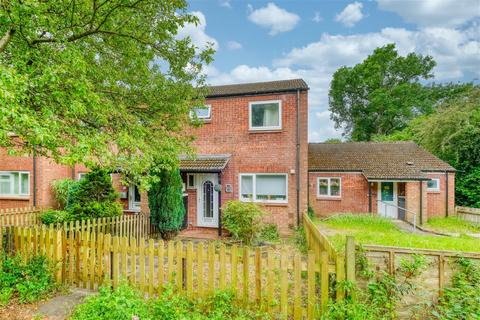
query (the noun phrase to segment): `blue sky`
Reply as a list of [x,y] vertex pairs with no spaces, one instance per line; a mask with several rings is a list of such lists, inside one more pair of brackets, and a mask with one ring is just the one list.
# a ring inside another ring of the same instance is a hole
[[437,62],[434,82],[457,82],[474,81],[479,84],[480,72],[480,0],[387,0],[365,1],[273,1],[191,0],[188,9],[200,19],[200,25],[189,25],[180,30],[180,36],[190,36],[195,45],[202,48],[211,42],[217,51],[214,57],[215,61],[205,69],[210,84],[226,84],[298,78],[304,78],[311,88],[309,95],[309,141],[318,141],[341,136],[341,130],[335,130],[329,118],[328,105],[328,92],[331,76],[342,65],[352,66],[366,58],[376,47],[395,42],[401,55],[413,52],[432,55]]

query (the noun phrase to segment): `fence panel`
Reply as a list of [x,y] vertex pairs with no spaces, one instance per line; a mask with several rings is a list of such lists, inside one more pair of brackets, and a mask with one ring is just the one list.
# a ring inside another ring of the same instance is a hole
[[469,221],[476,223],[480,223],[480,209],[478,208],[470,208],[466,207],[456,206],[455,209],[456,215],[460,218],[464,220]]

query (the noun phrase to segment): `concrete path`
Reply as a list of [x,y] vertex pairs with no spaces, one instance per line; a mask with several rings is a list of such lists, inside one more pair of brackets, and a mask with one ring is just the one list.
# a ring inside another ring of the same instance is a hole
[[73,310],[75,306],[83,302],[84,298],[88,295],[93,293],[89,291],[84,289],[72,288],[68,294],[57,296],[39,305],[37,312],[38,315],[45,318],[49,320],[66,320]]
[[418,234],[422,235],[439,236],[436,234],[421,230],[417,228],[416,228],[414,232],[412,225],[402,220],[400,220],[394,219],[396,220],[392,220],[395,225],[399,227],[400,230],[410,233]]

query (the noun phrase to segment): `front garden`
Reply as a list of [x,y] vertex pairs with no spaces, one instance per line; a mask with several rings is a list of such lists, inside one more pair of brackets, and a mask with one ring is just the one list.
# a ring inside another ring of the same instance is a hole
[[[318,219],[314,220],[323,233],[327,235],[337,249],[341,251],[345,246],[345,236],[348,235],[354,236],[356,241],[361,244],[368,244],[388,246],[442,250],[449,250],[467,252],[478,252],[480,249],[480,239],[463,234],[457,237],[450,237],[431,234],[415,234],[402,230],[389,219],[367,214],[363,215],[355,214],[346,214],[344,215],[338,215],[322,220]],[[428,226],[434,226],[439,230],[446,230],[446,226],[451,220],[455,223],[448,227],[448,230],[457,230],[457,232],[468,230],[475,230],[476,227],[449,217],[448,221],[434,219]]]

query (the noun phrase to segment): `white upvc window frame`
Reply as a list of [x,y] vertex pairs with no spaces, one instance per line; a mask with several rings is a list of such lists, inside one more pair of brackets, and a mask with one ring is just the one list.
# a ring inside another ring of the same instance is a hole
[[[193,174],[187,174],[186,188],[191,190],[196,189],[195,179],[195,175]],[[193,185],[190,185],[191,180],[193,183]]]
[[[333,177],[317,177],[317,186],[316,184],[317,196],[319,198],[332,198],[337,199],[342,197],[342,179],[341,177],[337,177],[331,176]],[[331,179],[335,179],[339,180],[339,195],[331,195]],[[327,180],[328,182],[327,188],[328,194],[326,195],[320,194],[320,180]]]
[[78,181],[79,181],[89,172],[79,172],[78,175]]
[[[252,202],[263,203],[284,204],[288,203],[288,174],[284,173],[239,173],[238,192],[239,200],[242,202]],[[256,175],[265,175],[284,176],[286,185],[285,196],[286,196],[285,200],[271,200],[257,199],[256,188]],[[252,189],[253,195],[252,200],[246,198],[242,198],[242,188],[241,184],[243,176],[252,176]]]
[[[19,182],[18,188],[19,192],[18,194],[14,194],[12,193],[13,183],[13,177],[10,178],[10,189],[11,193],[7,194],[0,194],[0,197],[26,197],[30,196],[30,183],[31,185],[30,172],[28,171],[0,171],[0,175],[8,175],[12,176],[13,173],[18,173],[19,175],[18,184]],[[22,184],[22,180],[21,176],[23,175],[26,174],[28,178],[28,186],[27,191],[26,193],[22,193],[22,187],[21,182]]]
[[[249,102],[249,130],[254,131],[264,131],[281,130],[282,128],[282,100],[266,100],[264,101],[253,101]],[[252,124],[252,108],[254,105],[265,104],[271,104],[273,103],[278,103],[279,113],[279,125],[277,126],[253,127]]]
[[427,184],[427,191],[430,192],[439,192],[440,190],[440,179],[438,178],[432,178],[429,180],[436,181],[436,186],[437,187],[433,188],[428,187],[428,181]]
[[[211,104],[207,104],[203,107],[205,108],[197,107],[193,108],[193,110],[191,110],[189,115],[192,120],[195,119],[206,121],[211,120],[212,116],[212,106]],[[207,109],[208,111],[208,115],[206,116],[198,116],[198,115],[195,110],[196,109]]]

